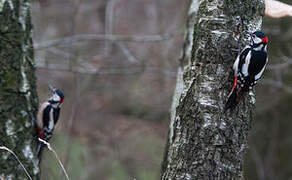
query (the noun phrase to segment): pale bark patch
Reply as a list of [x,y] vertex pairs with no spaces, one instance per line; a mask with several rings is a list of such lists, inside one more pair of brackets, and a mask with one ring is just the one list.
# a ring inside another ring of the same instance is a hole
[[8,2],[9,5],[11,10],[15,8],[14,7],[12,1],[13,0],[0,0],[0,12],[1,12],[4,6],[5,2]]

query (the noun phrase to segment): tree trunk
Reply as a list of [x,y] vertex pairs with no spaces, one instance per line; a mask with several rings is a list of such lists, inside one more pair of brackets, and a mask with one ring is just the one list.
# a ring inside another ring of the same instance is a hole
[[[34,133],[33,122],[35,119],[38,107],[38,101],[36,89],[36,82],[33,55],[33,49],[31,36],[32,34],[31,29],[32,29],[30,13],[30,5],[28,0],[2,0],[0,3],[0,146],[5,146],[13,151],[24,165],[33,179],[37,179],[39,171],[38,164],[33,143],[33,131]],[[0,178],[7,179],[28,179],[24,171],[13,155],[0,149]]]
[[[189,21],[194,21],[188,25],[186,39],[182,61],[182,65],[178,71],[177,85],[173,101],[169,134],[164,159],[162,166],[162,179],[220,179],[224,180],[231,179],[239,179],[243,178],[243,161],[247,146],[248,133],[251,128],[255,98],[252,92],[245,98],[244,102],[240,103],[233,113],[223,113],[223,109],[229,92],[232,86],[232,65],[237,55],[233,49],[237,49],[238,41],[242,47],[248,43],[247,36],[244,35],[246,30],[253,31],[260,29],[264,12],[264,0],[192,0],[189,13]],[[191,41],[193,33],[193,41]]]

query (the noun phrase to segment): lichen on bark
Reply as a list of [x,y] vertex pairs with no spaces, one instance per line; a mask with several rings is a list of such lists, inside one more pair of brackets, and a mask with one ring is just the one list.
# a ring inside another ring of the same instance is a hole
[[[237,48],[238,40],[242,47],[248,43],[247,36],[243,36],[245,30],[253,31],[261,29],[262,16],[264,12],[264,0],[193,0],[192,3],[197,3],[197,12],[194,20],[192,54],[190,61],[182,69],[182,78],[178,78],[177,86],[181,87],[176,89],[175,94],[181,96],[174,98],[175,102],[172,111],[170,130],[169,137],[162,170],[162,179],[239,179],[243,177],[243,164],[244,154],[246,150],[248,134],[251,126],[254,102],[254,96],[251,92],[244,102],[239,105],[235,112],[231,113],[223,113],[224,104],[232,84],[231,79],[231,67],[238,53],[231,50]],[[188,47],[183,50],[187,51]]]
[[[38,164],[33,145],[33,139],[32,135],[34,130],[33,126],[33,122],[35,119],[38,106],[38,100],[36,90],[36,85],[35,70],[33,58],[33,49],[31,35],[32,26],[31,23],[29,0],[1,0],[0,5],[0,125],[0,146],[5,146],[13,151],[23,163],[33,179],[37,179],[39,171]],[[19,164],[12,155],[7,152],[0,151],[0,175],[6,179],[29,179]]]

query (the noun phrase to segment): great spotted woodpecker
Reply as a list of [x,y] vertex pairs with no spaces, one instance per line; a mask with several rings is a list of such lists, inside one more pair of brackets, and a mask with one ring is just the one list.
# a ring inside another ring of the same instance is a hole
[[[60,109],[62,104],[64,101],[64,95],[61,90],[50,88],[52,92],[52,96],[45,102],[41,105],[38,111],[36,125],[37,132],[38,138],[40,138],[48,142],[52,135],[54,128],[58,121],[60,113]],[[40,160],[41,158],[41,154],[45,145],[39,141],[38,145],[37,150],[38,159]]]
[[244,96],[247,92],[253,89],[257,82],[261,77],[264,71],[268,61],[267,50],[268,38],[262,31],[257,31],[253,33],[247,32],[251,37],[251,44],[245,47],[242,51],[238,56],[233,66],[234,74],[234,81],[232,89],[228,97],[227,102],[225,106],[225,111],[229,109],[234,109],[239,102]]

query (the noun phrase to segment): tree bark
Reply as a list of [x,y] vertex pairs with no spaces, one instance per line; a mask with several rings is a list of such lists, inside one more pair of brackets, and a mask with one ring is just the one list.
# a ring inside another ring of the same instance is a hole
[[[13,151],[24,165],[33,179],[37,179],[39,172],[38,162],[36,157],[35,150],[33,143],[34,122],[38,107],[38,101],[36,89],[36,82],[33,56],[32,35],[31,28],[32,30],[30,11],[30,5],[28,0],[2,0],[0,3],[0,125],[0,146],[5,146]],[[13,155],[7,152],[0,150],[0,177],[4,179],[28,179],[24,171]]]
[[229,92],[232,86],[232,65],[237,55],[232,49],[237,49],[238,43],[243,47],[249,42],[247,36],[244,35],[246,30],[253,31],[260,29],[264,12],[264,0],[192,0],[189,13],[189,21],[193,21],[194,24],[190,23],[187,29],[186,42],[183,51],[182,64],[178,71],[177,83],[172,105],[169,135],[167,142],[164,160],[162,164],[162,174],[161,179],[239,179],[243,178],[243,163],[244,157],[247,147],[248,134],[251,127],[255,98],[252,92],[239,105],[233,113],[223,113],[223,109]]

